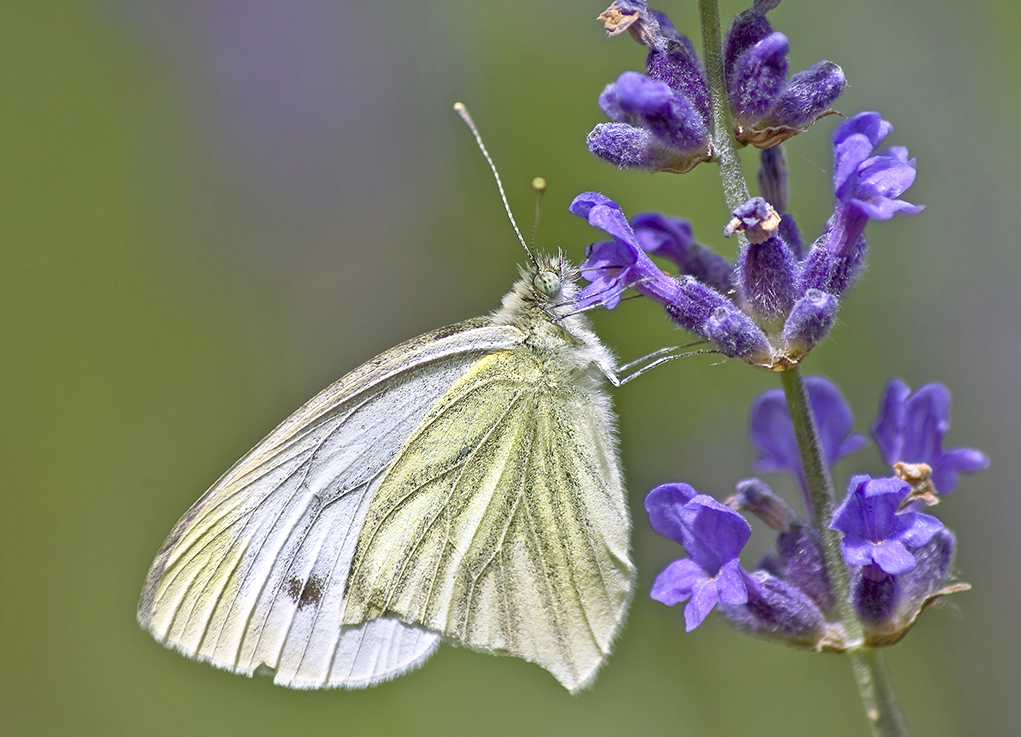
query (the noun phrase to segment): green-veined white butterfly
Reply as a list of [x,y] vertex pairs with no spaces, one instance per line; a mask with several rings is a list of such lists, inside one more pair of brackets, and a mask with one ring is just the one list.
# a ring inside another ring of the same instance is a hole
[[296,688],[367,687],[421,665],[443,640],[487,653],[514,655],[541,665],[571,691],[587,686],[606,657],[624,618],[633,588],[634,569],[629,557],[629,519],[616,451],[613,414],[604,388],[607,378],[615,383],[613,358],[572,305],[577,270],[560,256],[532,260],[497,312],[421,335],[368,361],[306,403],[221,477],[178,521],[151,565],[139,604],[138,620],[157,640],[189,656],[241,674],[272,673],[275,683]]

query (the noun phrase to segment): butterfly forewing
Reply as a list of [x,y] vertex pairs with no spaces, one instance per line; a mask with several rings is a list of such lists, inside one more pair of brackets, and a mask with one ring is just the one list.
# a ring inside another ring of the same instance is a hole
[[158,639],[194,657],[240,673],[276,672],[276,682],[292,686],[367,685],[397,674],[423,660],[438,645],[438,636],[412,624],[389,618],[345,628],[339,620],[347,573],[367,508],[381,476],[407,438],[439,398],[489,350],[511,346],[522,337],[514,329],[477,320],[425,335],[387,352],[343,378],[301,408],[224,475],[178,522],[150,569],[139,606],[138,619]]
[[372,498],[352,566],[343,620],[354,623],[389,613],[419,623],[457,643],[485,651],[515,655],[540,664],[572,690],[587,684],[605,657],[627,606],[633,574],[628,557],[628,520],[603,399],[575,377],[564,380],[563,367],[546,365],[541,356],[529,351],[501,351],[482,359],[450,389],[409,439]]

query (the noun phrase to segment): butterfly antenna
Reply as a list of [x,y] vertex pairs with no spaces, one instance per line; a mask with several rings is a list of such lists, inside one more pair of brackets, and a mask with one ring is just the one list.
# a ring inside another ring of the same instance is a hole
[[538,269],[538,265],[534,256],[525,241],[513,216],[499,175],[494,163],[491,158],[472,119],[465,106],[458,101],[453,107],[472,132],[479,147],[490,166],[497,184],[506,213],[517,236],[521,245],[532,262]]
[[531,234],[530,245],[534,251],[538,225],[540,220],[541,212],[541,205],[542,197],[545,191],[547,184],[546,180],[541,177],[535,177],[532,181],[533,188],[536,192],[535,212]]

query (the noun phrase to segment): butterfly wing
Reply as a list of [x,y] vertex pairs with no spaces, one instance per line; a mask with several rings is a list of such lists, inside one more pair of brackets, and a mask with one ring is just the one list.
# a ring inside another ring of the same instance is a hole
[[177,523],[150,568],[138,608],[138,621],[158,639],[190,656],[241,674],[274,673],[276,683],[293,687],[366,686],[393,677],[421,663],[438,646],[438,634],[390,615],[348,625],[341,622],[348,570],[370,502],[383,475],[406,440],[437,401],[488,352],[516,345],[522,337],[518,330],[477,319],[429,333],[385,352],[332,385],[303,406],[229,470]]
[[523,348],[489,354],[457,381],[410,438],[370,501],[351,570],[343,620],[351,624],[392,615],[443,634],[448,640],[490,653],[514,655],[540,664],[572,691],[587,685],[606,656],[629,603],[634,574],[628,553],[629,521],[614,447],[608,403],[588,380],[550,381],[550,370],[534,352]]

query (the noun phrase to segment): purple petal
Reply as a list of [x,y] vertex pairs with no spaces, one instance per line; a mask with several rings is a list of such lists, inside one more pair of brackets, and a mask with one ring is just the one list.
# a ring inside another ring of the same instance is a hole
[[730,606],[736,606],[748,602],[748,589],[746,584],[745,575],[738,560],[734,559],[722,567],[716,581],[719,600]]
[[645,507],[650,518],[650,525],[659,533],[683,545],[684,539],[682,531],[683,524],[681,514],[681,510],[686,504],[697,496],[695,489],[686,483],[668,483],[656,487],[650,491],[645,500]]
[[937,533],[944,529],[943,523],[936,517],[919,512],[911,511],[901,516],[909,517],[909,524],[899,537],[905,545],[915,548],[926,545]]
[[686,632],[690,632],[701,624],[715,606],[718,600],[718,594],[714,581],[703,580],[696,584],[691,599],[685,608],[685,614]]
[[750,536],[750,527],[741,515],[706,495],[697,495],[680,509],[682,544],[692,558],[707,574],[715,576],[725,564],[737,558]]
[[872,546],[872,558],[879,567],[891,576],[911,570],[917,565],[914,557],[901,542],[894,540],[887,540]]
[[902,381],[898,379],[893,379],[887,385],[881,398],[879,414],[871,428],[871,434],[889,466],[903,458],[905,411],[906,400],[910,393],[910,388]]
[[834,147],[841,145],[849,138],[856,135],[864,136],[869,143],[869,150],[873,149],[893,130],[893,126],[887,121],[883,120],[878,112],[870,111],[857,114],[842,124],[835,130],[833,139]]
[[699,582],[706,581],[706,574],[689,557],[671,562],[656,578],[651,593],[651,598],[669,606],[672,606],[688,599]]
[[842,544],[843,557],[848,564],[852,566],[865,566],[872,562],[873,544],[863,539],[845,539]]
[[[750,437],[762,456],[756,462],[756,468],[765,471],[787,471],[801,479],[801,465],[800,456],[783,390],[770,390],[759,396],[753,404],[750,414]],[[827,462],[832,467],[844,457],[862,449],[867,442],[863,436],[850,434],[853,423],[853,415],[838,388],[823,377],[806,377],[805,384]]]
[[864,134],[854,134],[846,137],[842,143],[834,145],[834,173],[833,177],[834,189],[838,197],[843,200],[843,195],[853,182],[852,178],[861,163],[870,157],[874,149],[872,142]]

